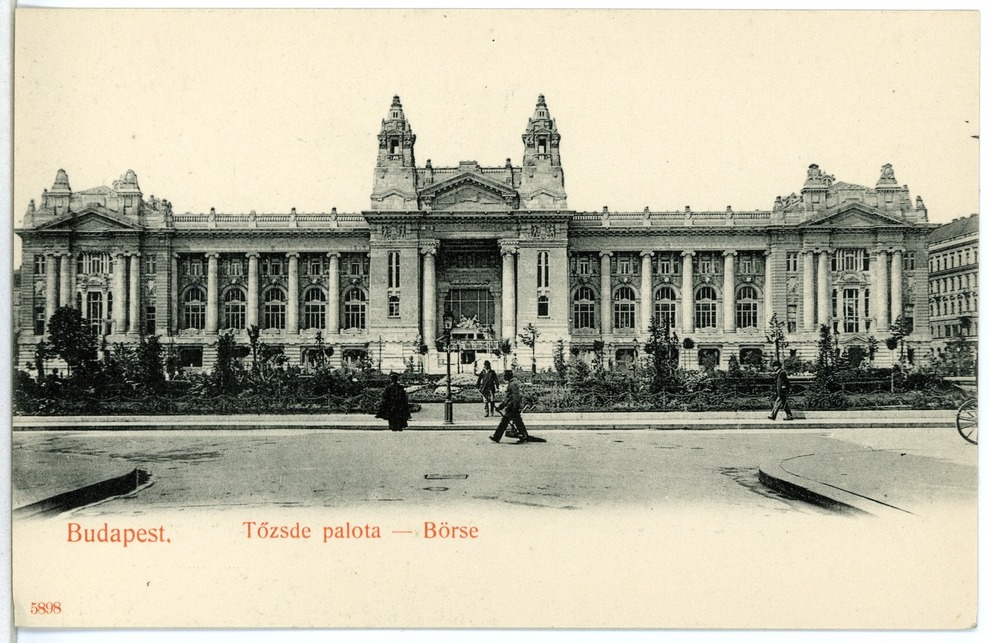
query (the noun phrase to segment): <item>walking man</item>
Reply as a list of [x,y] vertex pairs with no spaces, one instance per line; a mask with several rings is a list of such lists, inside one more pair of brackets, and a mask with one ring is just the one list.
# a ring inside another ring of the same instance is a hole
[[774,369],[776,398],[768,418],[774,421],[781,408],[785,413],[785,420],[793,420],[795,419],[788,403],[788,397],[790,390],[790,384],[788,375],[779,361],[775,360],[771,365]]
[[512,370],[506,370],[504,376],[506,387],[505,398],[497,408],[500,410],[504,409],[504,414],[493,436],[488,437],[498,444],[510,423],[514,425],[516,431],[519,435],[519,440],[515,444],[525,443],[529,438],[525,425],[521,417],[522,397],[518,384],[513,378]]
[[484,405],[484,412],[485,418],[495,414],[495,394],[498,389],[500,384],[497,376],[494,372],[491,367],[490,361],[485,359],[483,369],[478,377],[477,383],[477,387],[483,397]]

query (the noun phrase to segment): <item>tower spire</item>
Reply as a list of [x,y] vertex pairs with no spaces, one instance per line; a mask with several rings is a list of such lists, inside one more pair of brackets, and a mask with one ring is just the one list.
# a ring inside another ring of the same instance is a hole
[[415,163],[413,150],[416,136],[412,133],[411,127],[405,116],[399,95],[394,95],[386,118],[382,120],[382,124],[379,137],[378,167],[387,167],[397,163],[403,167],[414,167]]
[[544,95],[539,94],[533,115],[528,121],[522,140],[524,144],[523,164],[524,168],[520,192],[524,207],[540,209],[545,208],[566,208],[566,195],[564,191],[564,181],[559,149],[560,137],[555,121],[550,114]]

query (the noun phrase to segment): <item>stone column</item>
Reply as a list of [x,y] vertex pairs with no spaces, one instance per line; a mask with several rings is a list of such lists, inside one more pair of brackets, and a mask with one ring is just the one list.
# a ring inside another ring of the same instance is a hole
[[612,253],[608,252],[600,252],[601,278],[601,332],[603,336],[612,333],[611,266],[611,261]]
[[502,280],[502,338],[510,340],[515,348],[517,344],[515,323],[516,319],[516,297],[515,254],[518,250],[514,245],[504,244],[500,247],[503,261]]
[[685,251],[681,253],[683,258],[682,275],[682,318],[683,334],[694,333],[693,286],[693,251]]
[[121,334],[126,331],[125,322],[127,307],[127,292],[125,286],[125,280],[126,264],[123,253],[118,252],[114,254],[113,295],[112,334]]
[[814,259],[813,252],[806,249],[803,253],[803,318],[805,331],[815,331],[815,311],[814,302],[815,298],[814,279]]
[[170,282],[170,308],[169,312],[170,316],[170,332],[176,335],[179,331],[179,316],[178,312],[180,303],[179,290],[179,277],[178,254],[172,253],[170,263],[170,272],[169,276]]
[[874,264],[877,272],[876,277],[876,287],[872,294],[872,298],[875,302],[874,307],[876,311],[877,325],[876,331],[881,332],[887,332],[890,322],[888,306],[888,300],[889,288],[887,271],[888,267],[887,249],[881,249],[877,251],[877,260]]
[[218,258],[218,253],[208,253],[207,290],[206,333],[211,334],[217,333],[218,329],[219,293]]
[[63,307],[72,305],[71,297],[72,291],[70,284],[70,263],[72,259],[71,255],[67,253],[62,253],[59,259],[59,306]]
[[857,314],[859,321],[859,325],[858,330],[863,333],[866,329],[865,293],[866,289],[862,287],[858,289],[857,306]]
[[259,316],[259,257],[258,253],[248,253],[248,277],[247,288],[246,327],[258,326]]
[[436,282],[435,259],[437,251],[436,245],[419,249],[423,257],[423,278],[422,325],[422,334],[423,342],[432,353],[436,350],[437,327],[436,322]]
[[830,264],[829,254],[827,250],[819,251],[818,262],[817,287],[817,323],[827,325],[830,317],[829,304],[830,306],[830,299],[828,286],[829,282]]
[[654,253],[651,251],[645,251],[641,253],[641,268],[642,272],[641,277],[641,331],[643,335],[648,337],[650,324],[653,317],[652,274],[652,257]]
[[140,282],[139,278],[140,274],[140,253],[135,253],[130,255],[129,265],[129,292],[128,323],[127,327],[128,333],[136,334],[140,332],[140,297],[139,286]]
[[57,307],[57,258],[55,254],[48,252],[46,256],[45,275],[46,279],[45,296],[46,294],[45,315],[46,329],[51,318]]
[[287,290],[286,333],[292,335],[298,334],[299,330],[299,304],[298,253],[287,253],[288,261]]
[[894,323],[903,313],[902,286],[903,250],[900,248],[895,248],[891,259],[890,278],[890,322]]
[[69,273],[69,286],[67,296],[68,305],[76,307],[76,290],[78,275],[78,255],[69,255],[66,259],[69,263],[68,267]]
[[735,257],[737,253],[735,250],[723,251],[724,261],[723,302],[723,332],[735,332],[736,328],[735,319]]
[[[772,251],[767,249],[764,253],[765,268],[763,313],[763,327],[766,327],[774,313],[773,290],[773,280]],[[781,321],[785,324],[786,331],[786,312],[784,319],[777,318]]]
[[327,312],[326,327],[327,335],[335,335],[339,333],[339,318],[340,288],[339,284],[340,270],[339,265],[340,253],[334,252],[328,253],[329,261],[329,265],[327,277]]

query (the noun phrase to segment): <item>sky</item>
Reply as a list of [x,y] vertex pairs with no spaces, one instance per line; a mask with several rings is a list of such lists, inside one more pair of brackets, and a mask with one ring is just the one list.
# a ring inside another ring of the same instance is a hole
[[380,123],[397,93],[416,136],[416,163],[447,167],[469,159],[488,166],[522,162],[522,132],[542,92],[557,123],[569,205],[574,210],[724,210],[771,209],[775,196],[800,191],[809,163],[816,163],[838,180],[873,186],[884,163],[893,164],[898,181],[925,199],[931,221],[941,223],[978,211],[978,15],[974,12],[910,12],[446,11],[88,12],[21,10],[16,15],[14,51],[14,225],[63,167],[75,191],[109,184],[130,168],[137,173],[143,193],[170,200],[176,212],[288,212],[360,211],[368,208]]

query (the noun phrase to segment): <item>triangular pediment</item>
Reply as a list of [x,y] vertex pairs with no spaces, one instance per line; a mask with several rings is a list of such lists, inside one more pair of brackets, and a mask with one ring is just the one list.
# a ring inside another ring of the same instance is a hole
[[475,172],[465,172],[423,189],[419,194],[424,205],[434,210],[510,210],[516,207],[518,200],[518,194],[515,190]]
[[863,203],[849,203],[827,211],[815,218],[802,223],[800,227],[808,227],[838,229],[855,229],[896,226],[909,226],[907,222],[889,215]]
[[48,222],[37,227],[36,230],[41,231],[71,230],[77,232],[110,232],[119,231],[123,232],[140,231],[142,227],[118,215],[98,207],[92,207],[80,212],[70,214]]

